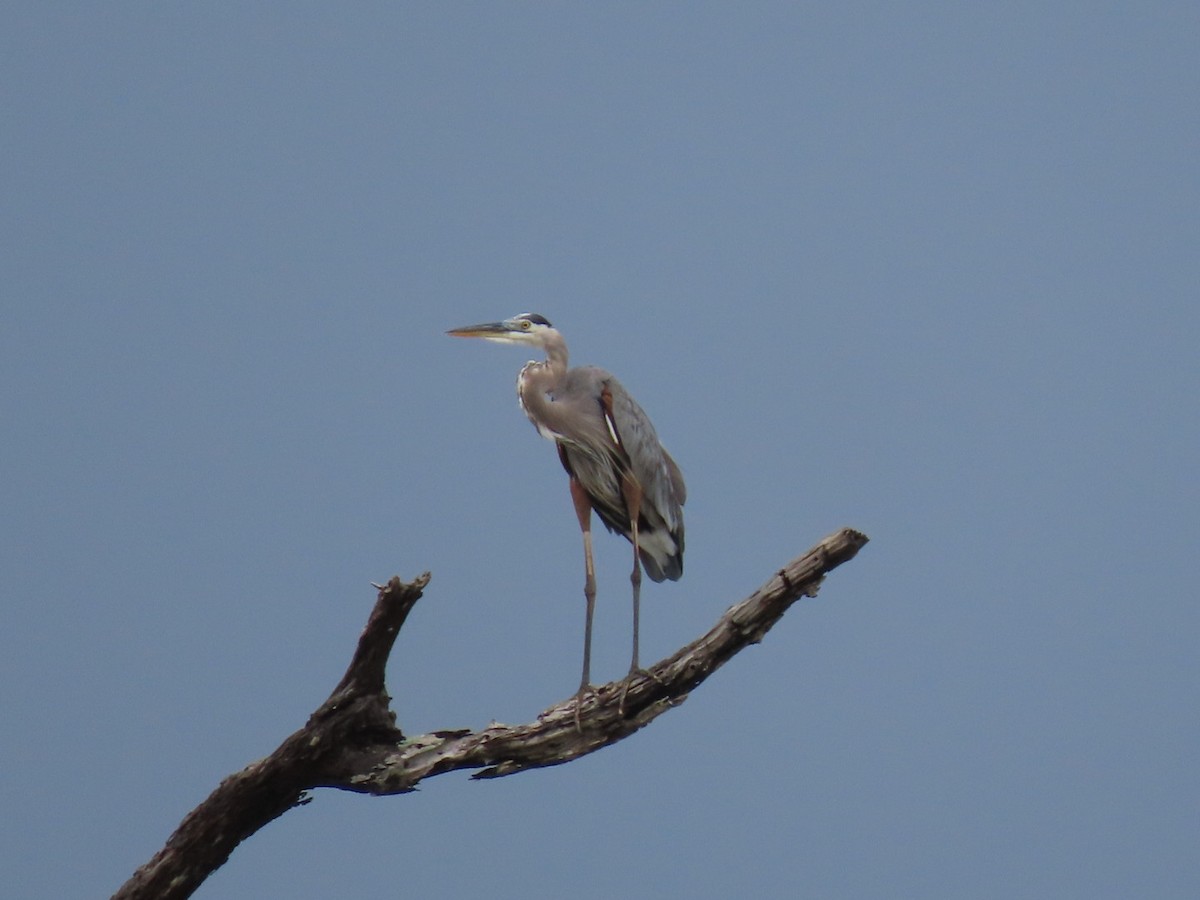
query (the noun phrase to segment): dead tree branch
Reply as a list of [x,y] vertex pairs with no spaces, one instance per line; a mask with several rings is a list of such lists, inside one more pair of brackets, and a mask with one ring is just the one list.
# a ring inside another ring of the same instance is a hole
[[314,712],[304,727],[290,736],[269,756],[226,778],[206,800],[188,814],[164,847],[117,891],[115,898],[180,898],[190,896],[206,877],[222,865],[240,842],[289,809],[306,802],[305,793],[319,786],[379,795],[411,792],[422,779],[454,770],[477,769],[473,778],[494,778],[534,768],[565,763],[625,738],[682,701],[713,672],[747,645],[757,643],[799,597],[814,596],[826,573],[853,558],[869,539],[860,532],[843,528],[773,574],[761,588],[726,611],[708,633],[633,678],[621,710],[622,681],[602,685],[584,700],[577,728],[574,697],[546,708],[532,723],[517,725],[493,724],[481,730],[457,729],[407,737],[397,728],[384,683],[385,668],[397,634],[430,579],[428,572],[407,584],[395,577],[382,588],[347,671],[329,698]]

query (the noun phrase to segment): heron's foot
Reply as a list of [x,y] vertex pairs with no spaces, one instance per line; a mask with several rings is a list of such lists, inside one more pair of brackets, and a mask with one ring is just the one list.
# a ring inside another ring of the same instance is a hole
[[662,684],[661,680],[647,670],[636,665],[631,668],[623,681],[622,690],[619,703],[618,710],[620,716],[624,717],[626,701],[630,685],[636,676],[641,675],[651,678]]
[[574,713],[575,725],[577,733],[582,734],[581,717],[581,710],[583,703],[587,697],[595,692],[594,688],[591,684],[583,683],[575,695],[575,708]]
[[[619,705],[619,714],[624,717],[626,698],[632,681],[639,675],[644,676],[652,680],[665,690],[668,688],[668,684],[655,673],[647,669],[638,666],[631,669],[624,680]],[[667,704],[672,707],[679,705],[679,701],[667,696]]]

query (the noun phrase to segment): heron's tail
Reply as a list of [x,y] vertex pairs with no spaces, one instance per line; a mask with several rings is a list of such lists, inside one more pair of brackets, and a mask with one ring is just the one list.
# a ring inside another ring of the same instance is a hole
[[682,577],[683,569],[684,535],[682,527],[675,532],[660,530],[645,533],[639,532],[639,554],[647,576],[654,582],[661,582],[665,580],[677,581]]

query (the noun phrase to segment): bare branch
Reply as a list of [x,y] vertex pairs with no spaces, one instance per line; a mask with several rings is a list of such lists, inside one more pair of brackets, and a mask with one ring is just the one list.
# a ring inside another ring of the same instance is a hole
[[335,703],[340,696],[359,694],[385,694],[385,669],[395,640],[409,613],[421,596],[431,577],[427,571],[408,585],[395,576],[384,586],[378,586],[379,595],[346,673],[326,704]]
[[322,786],[377,795],[411,792],[422,779],[454,770],[477,769],[474,778],[495,778],[534,768],[565,763],[625,738],[686,699],[690,692],[744,647],[759,641],[799,597],[815,595],[826,573],[853,558],[869,539],[859,531],[844,529],[829,536],[775,573],[761,588],[726,611],[708,633],[637,675],[629,684],[622,711],[623,681],[602,685],[584,699],[576,727],[575,697],[550,706],[531,723],[515,726],[494,724],[482,730],[445,730],[408,738],[397,728],[384,683],[384,670],[398,631],[428,583],[428,573],[407,584],[395,577],[382,588],[346,673],[325,703],[270,756],[225,779],[204,802],[186,817],[164,847],[117,891],[116,898],[178,898],[190,896],[206,877],[222,865],[240,842],[295,805],[303,804],[306,791]]

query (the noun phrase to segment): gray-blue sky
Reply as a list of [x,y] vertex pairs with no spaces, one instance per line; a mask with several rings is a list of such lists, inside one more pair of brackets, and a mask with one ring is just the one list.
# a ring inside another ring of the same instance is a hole
[[[581,556],[563,472],[517,409],[512,384],[525,353],[445,339],[445,328],[532,309],[564,330],[576,360],[610,367],[645,405],[689,479],[687,576],[644,592],[644,656],[655,659],[692,637],[794,554],[841,524],[870,533],[868,550],[682,706],[630,741],[566,767],[485,784],[441,776],[413,797],[374,800],[325,792],[244,844],[199,896],[571,896],[1192,897],[1200,890],[1198,777],[1197,412],[1200,15],[1192,2],[1029,4],[290,4],[286,13],[243,4],[9,4],[0,28],[3,131],[0,555],[4,881],[25,897],[91,897],[116,887],[223,776],[273,749],[337,681],[373,599],[369,581],[431,569],[435,578],[398,644],[388,680],[406,731],[524,720],[574,688],[582,640]],[[626,544],[600,539],[596,675],[622,674],[629,628]]]

